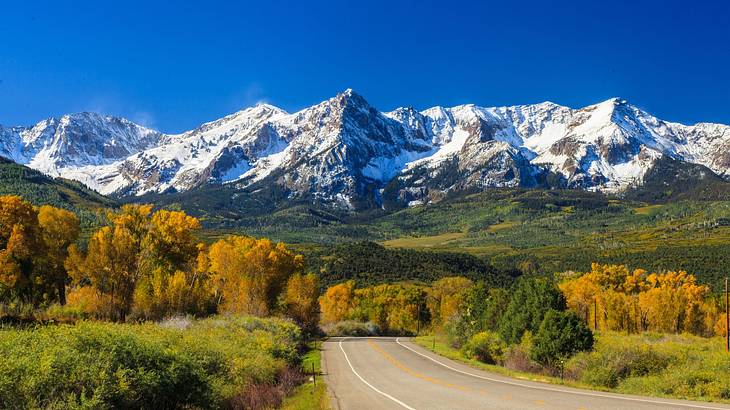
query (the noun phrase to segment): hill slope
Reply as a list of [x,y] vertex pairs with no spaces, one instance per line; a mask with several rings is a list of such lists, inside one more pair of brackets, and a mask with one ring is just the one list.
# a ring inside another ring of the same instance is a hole
[[18,195],[36,205],[50,205],[80,212],[90,212],[95,209],[116,206],[116,202],[89,189],[78,182],[59,178],[52,178],[40,172],[22,165],[17,164],[7,159],[0,157],[0,195]]

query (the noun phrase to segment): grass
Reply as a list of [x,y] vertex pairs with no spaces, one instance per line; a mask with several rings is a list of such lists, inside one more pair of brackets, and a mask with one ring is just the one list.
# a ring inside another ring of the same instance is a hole
[[413,338],[416,343],[436,353],[479,369],[516,378],[597,390],[639,395],[691,400],[730,403],[730,354],[725,352],[722,338],[704,338],[691,335],[670,335],[650,333],[632,335],[606,333],[596,335],[596,344],[593,351],[579,354],[570,359],[565,365],[565,379],[513,370],[502,366],[485,364],[463,356],[459,350],[450,346],[443,335],[438,335],[434,346],[434,335]]
[[448,244],[464,237],[466,233],[460,232],[453,232],[451,233],[446,233],[437,235],[416,237],[405,237],[382,242],[384,246],[391,247],[423,248],[441,247],[449,245]]
[[625,335],[610,333],[598,338],[594,351],[577,355],[566,364],[566,371],[574,372],[577,379],[584,383],[600,387],[610,388],[617,392],[706,401],[730,402],[730,355],[724,349],[724,339],[720,337],[704,338],[691,335],[670,335],[650,333],[635,335]]
[[[322,376],[321,361],[321,342],[311,342],[307,345],[309,349],[302,359],[302,368],[305,374],[311,375],[313,369],[316,379],[313,380],[310,376],[305,383],[300,386],[294,393],[283,402],[281,410],[330,410],[329,398],[327,393],[327,389]],[[316,380],[316,387],[314,383]]]
[[646,206],[638,207],[634,209],[635,212],[640,215],[650,215],[654,213],[662,208],[662,205],[648,205]]
[[266,408],[278,405],[283,396],[297,385],[299,372],[292,372],[291,367],[298,361],[299,329],[287,320],[229,316],[201,320],[181,319],[158,324],[119,324],[92,322],[81,322],[75,325],[39,326],[0,329],[0,404],[0,408],[32,409],[41,408],[88,409],[133,408]]

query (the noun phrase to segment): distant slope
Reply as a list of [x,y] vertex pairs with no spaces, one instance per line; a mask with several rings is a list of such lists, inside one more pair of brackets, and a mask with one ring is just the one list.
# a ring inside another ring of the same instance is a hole
[[61,178],[52,178],[40,172],[18,164],[0,156],[0,195],[18,195],[36,205],[51,205],[75,211],[83,211],[88,212],[96,208],[114,207],[116,202],[93,191],[79,183]]
[[653,167],[646,173],[642,186],[627,191],[626,198],[653,203],[661,203],[680,200],[698,200],[707,201],[730,200],[730,183],[705,166],[697,164],[692,164],[667,157],[663,157],[657,161]]
[[490,286],[508,286],[520,272],[516,270],[497,270],[481,259],[466,253],[421,251],[406,249],[390,249],[372,242],[357,242],[328,248],[324,247],[317,250],[312,250],[307,254],[310,267],[319,270],[323,284],[329,285],[353,279],[359,286],[363,286],[406,281],[414,281],[430,283],[443,277],[456,276],[464,276],[476,281],[483,281]]

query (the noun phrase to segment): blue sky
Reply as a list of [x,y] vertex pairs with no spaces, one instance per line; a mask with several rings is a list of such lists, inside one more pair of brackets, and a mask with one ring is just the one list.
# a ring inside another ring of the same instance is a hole
[[592,2],[382,1],[284,2],[278,1],[224,2],[212,0],[193,2],[96,1],[33,1],[4,3],[0,20],[0,125],[23,125],[68,112],[91,111],[121,115],[167,132],[182,131],[263,100],[291,111],[317,103],[351,86],[382,111],[409,104],[421,110],[434,105],[473,103],[486,106],[534,103],[548,100],[577,108],[618,95],[662,118],[687,123],[710,121],[730,124],[730,32],[727,25],[729,2],[630,1]]

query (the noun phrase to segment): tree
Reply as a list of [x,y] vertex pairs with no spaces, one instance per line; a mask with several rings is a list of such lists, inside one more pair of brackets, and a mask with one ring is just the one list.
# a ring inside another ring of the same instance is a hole
[[600,327],[612,330],[632,332],[651,330],[666,332],[677,332],[688,331],[696,334],[703,335],[711,333],[715,315],[711,301],[705,300],[710,288],[697,284],[695,277],[684,272],[648,273],[640,268],[630,272],[626,266],[593,264],[590,272],[569,277],[559,285],[568,301],[570,308],[590,322],[589,313],[593,311],[591,304],[593,300],[598,307],[598,322]]
[[38,212],[38,220],[41,234],[41,238],[45,246],[45,273],[56,287],[59,303],[64,306],[66,302],[66,294],[65,289],[69,279],[64,263],[68,255],[68,249],[78,238],[80,231],[79,221],[75,214],[66,210],[46,205],[40,208]]
[[312,273],[304,275],[296,273],[289,278],[283,297],[283,301],[287,315],[293,319],[305,332],[313,332],[317,327],[319,320],[319,279],[317,275]]
[[29,202],[23,201],[19,196],[0,196],[0,249],[5,249],[15,226],[18,225],[25,228],[28,235],[37,235],[38,231],[37,213]]
[[48,283],[47,279],[39,268],[40,263],[45,253],[43,245],[39,238],[38,214],[31,204],[16,196],[0,196],[0,295],[10,298],[17,298],[31,304],[36,304],[44,297]]
[[200,222],[195,218],[187,215],[183,212],[162,210],[154,213],[150,219],[149,228],[141,243],[142,260],[141,265],[142,274],[135,290],[134,299],[134,314],[149,319],[157,319],[169,314],[195,314],[205,310],[205,277],[197,269],[199,246],[195,238],[195,232],[200,229]]
[[559,365],[561,360],[565,360],[575,353],[592,349],[594,341],[592,332],[588,328],[573,311],[558,311],[550,309],[545,315],[533,340],[533,345],[530,354],[532,359],[543,364],[553,366]]
[[427,306],[431,314],[432,324],[436,325],[441,324],[453,318],[458,315],[462,301],[470,288],[474,286],[473,282],[469,279],[462,277],[446,277],[433,282],[428,292],[428,301]]
[[663,274],[651,274],[647,278],[648,289],[639,296],[639,306],[646,313],[650,329],[665,332],[680,332],[685,329],[689,331],[693,330],[697,331],[698,321],[699,306],[709,290],[706,286],[697,285],[694,276],[682,271],[677,272],[667,272]]
[[354,305],[354,289],[355,285],[354,281],[349,281],[329,287],[325,293],[320,299],[320,304],[323,323],[335,323],[345,319]]
[[511,298],[503,317],[499,332],[503,339],[509,344],[519,343],[525,331],[536,332],[541,324],[546,313],[551,309],[561,311],[567,308],[566,301],[562,294],[552,281],[546,278],[522,278],[517,282]]
[[21,225],[15,224],[8,239],[6,248],[0,251],[0,282],[6,290],[32,304],[35,301],[34,288],[41,278],[37,281],[34,277],[34,268],[32,260],[34,244],[32,236],[28,235],[26,229]]
[[278,297],[284,288],[289,277],[303,269],[303,257],[290,252],[283,243],[273,243],[267,239],[257,239],[240,236],[230,236],[211,245],[208,255],[210,272],[214,292],[221,305],[223,311],[246,313],[261,316],[266,316],[275,309]]
[[452,345],[456,347],[462,346],[475,334],[486,331],[498,331],[504,312],[510,300],[507,290],[500,288],[487,289],[485,282],[479,282],[467,291],[462,300],[458,316],[446,324],[445,328]]
[[102,295],[109,296],[99,300],[108,300],[109,305],[107,309],[112,319],[124,321],[131,308],[136,285],[142,275],[142,262],[149,253],[142,251],[142,243],[149,230],[149,215],[152,207],[148,205],[126,205],[118,212],[107,215],[112,226],[105,226],[94,233],[88,242],[88,250],[85,256],[75,247],[69,248],[69,256],[65,265],[71,276],[77,281],[77,285],[88,283]]

